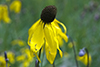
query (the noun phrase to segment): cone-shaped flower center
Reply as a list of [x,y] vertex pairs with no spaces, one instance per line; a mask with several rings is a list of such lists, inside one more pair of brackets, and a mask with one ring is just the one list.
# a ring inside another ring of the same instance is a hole
[[57,11],[57,8],[54,6],[49,6],[45,7],[42,11],[41,15],[41,19],[46,25],[46,23],[50,23],[55,19]]

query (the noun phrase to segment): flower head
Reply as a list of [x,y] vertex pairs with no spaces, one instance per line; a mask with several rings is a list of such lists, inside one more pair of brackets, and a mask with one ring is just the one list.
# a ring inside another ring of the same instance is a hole
[[[41,19],[40,19],[32,25],[33,26],[29,29],[28,34],[29,32],[28,43],[30,47],[31,52],[36,55],[39,61],[40,61],[39,57],[37,55],[38,51],[44,46],[45,43],[45,49],[47,61],[48,60],[52,65],[53,63],[57,53],[57,48],[59,51],[59,53],[62,58],[62,54],[63,56],[61,49],[60,51],[59,45],[60,45],[62,41],[58,41],[63,39],[67,42],[68,41],[68,37],[66,35],[66,27],[60,22],[56,19],[55,20],[57,9],[55,6],[48,6],[46,7],[42,10],[41,17]],[[62,25],[65,31],[64,34],[62,31],[59,25],[59,24]]]
[[19,13],[21,9],[21,4],[20,0],[15,0],[11,3],[10,8],[10,10],[16,12],[14,13]]
[[5,5],[0,5],[0,22],[2,20],[7,23],[11,23],[9,22],[11,21],[8,14],[8,7]]
[[4,56],[0,56],[0,67],[5,67],[6,66],[6,62]]
[[91,55],[89,55],[89,62],[87,61],[88,59],[88,55],[85,51],[85,48],[84,48],[80,50],[79,55],[77,58],[77,59],[86,65],[89,63],[90,65],[91,61]]
[[14,64],[15,60],[14,61],[15,54],[12,52],[8,52],[7,54],[8,60],[9,58],[10,63]]
[[25,41],[24,41],[20,39],[15,39],[17,40],[14,40],[10,43],[13,45],[19,44],[17,45],[21,46],[24,46],[26,44]]
[[22,53],[23,54],[18,56],[17,55],[16,60],[22,62],[22,66],[25,67],[29,67],[30,63],[33,61],[33,57],[31,56],[30,51],[28,48],[23,48],[22,51],[23,49]]
[[[14,53],[9,51],[10,52],[6,52],[5,50],[4,55],[5,56],[0,56],[0,67],[6,67],[6,63],[9,61],[12,65],[15,61],[14,58]],[[9,66],[10,66],[9,62],[8,65]]]

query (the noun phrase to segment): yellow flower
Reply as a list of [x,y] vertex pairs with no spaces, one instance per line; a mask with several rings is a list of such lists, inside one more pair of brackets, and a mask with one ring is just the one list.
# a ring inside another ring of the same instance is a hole
[[21,2],[19,0],[15,0],[11,3],[10,8],[10,10],[16,12],[14,13],[19,13],[21,9]]
[[[12,63],[13,64],[15,62],[14,57],[14,53],[10,52],[7,53],[7,58],[11,64]],[[4,56],[0,56],[0,67],[6,67],[6,62]],[[9,62],[8,64],[8,66],[10,66]]]
[[23,67],[29,67],[29,62],[28,61],[24,61],[23,63]]
[[[22,67],[29,67],[30,62],[34,61],[33,60],[33,57],[31,56],[30,51],[28,48],[24,48],[20,49],[22,50],[22,55],[16,57],[17,62],[18,61],[22,61]],[[24,50],[24,51],[23,52],[23,50]]]
[[[34,54],[35,54],[40,62],[41,62],[38,56],[37,55],[38,51],[41,49],[45,42],[45,47],[46,57],[48,61],[52,64],[53,64],[55,58],[57,53],[57,48],[59,51],[59,53],[62,58],[62,54],[63,55],[61,50],[59,49],[59,45],[62,44],[62,41],[59,41],[59,38],[61,38],[60,40],[64,39],[67,43],[68,40],[68,37],[66,35],[66,27],[60,22],[56,19],[55,18],[57,10],[55,6],[48,6],[44,8],[41,14],[41,19],[40,19],[32,25],[33,26],[29,29],[28,34],[29,32],[28,43],[30,47],[30,49],[33,53]],[[65,31],[64,34],[62,31],[60,27],[59,28],[59,24],[62,25]]]
[[0,56],[0,67],[5,67],[6,66],[6,62],[4,57],[2,56]]
[[69,57],[69,54],[67,52],[64,52],[64,57],[67,57],[65,58]]
[[6,2],[10,2],[12,0],[6,0]]
[[21,56],[17,56],[16,59],[17,61],[21,61],[25,60],[25,55],[19,55]]
[[[87,65],[88,62],[87,61],[88,57],[87,59],[87,53],[84,53],[86,54],[82,56],[78,56],[77,59],[86,65]],[[89,55],[89,65],[91,62],[91,55]]]
[[[75,40],[73,43],[71,42],[68,43],[68,47],[71,48],[73,47],[73,45],[75,46],[76,44]],[[74,44],[73,44],[74,43]]]
[[5,63],[6,63],[5,60],[6,59],[2,56],[0,56],[0,62]]
[[31,56],[30,51],[29,49],[25,49],[25,52],[27,56],[27,60],[28,62],[32,62],[33,61],[33,57]]
[[[22,48],[21,51],[22,51],[22,55],[16,57],[17,61],[22,61],[27,60],[28,62],[32,62],[33,61],[33,57],[31,56],[30,51],[28,48]],[[23,50],[24,50],[24,51],[23,52]]]
[[21,46],[24,46],[26,44],[23,40],[17,39],[18,40],[14,40],[10,43],[13,45],[19,44],[17,45]]
[[13,52],[8,52],[7,55],[8,60],[9,58],[10,63],[14,64],[13,63],[15,62],[14,57],[15,56]]
[[8,15],[8,7],[5,5],[0,5],[0,22],[2,20],[7,23],[11,23],[9,22],[11,21]]

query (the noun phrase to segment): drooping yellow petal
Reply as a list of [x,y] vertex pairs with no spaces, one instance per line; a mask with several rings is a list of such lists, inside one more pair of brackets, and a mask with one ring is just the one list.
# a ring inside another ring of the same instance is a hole
[[61,36],[57,35],[57,39],[59,43],[59,46],[62,46],[63,44],[63,40]]
[[50,52],[50,48],[48,44],[46,42],[45,47],[45,51],[47,60],[51,63],[49,64],[53,64],[54,61],[56,56],[56,53],[54,53]]
[[28,44],[29,44],[33,34],[37,28],[41,20],[40,18],[39,20],[34,23],[31,27],[28,32],[29,35],[28,40]]
[[55,40],[57,44],[57,48],[59,51],[60,56],[62,59],[63,53],[60,49],[59,46],[59,42],[56,38]]
[[67,43],[68,41],[68,37],[66,36],[67,35],[61,32],[59,32],[59,34]]
[[61,50],[59,49],[61,48],[58,48],[61,59],[63,55],[63,54]]
[[29,45],[31,48],[32,51],[33,49],[33,52],[36,52],[40,50],[44,43],[44,37],[43,24],[44,23],[40,22],[36,29],[35,29],[33,34],[32,35],[30,40],[28,41],[30,42]]
[[[88,61],[87,63],[88,58],[87,57],[87,53],[83,56],[78,56],[77,59],[86,65],[87,65]],[[92,61],[91,56],[91,55],[89,55],[89,64],[91,64],[91,59]]]
[[50,25],[45,25],[44,31],[46,43],[45,47],[46,55],[47,58],[50,63],[53,64],[55,58],[57,53],[57,43],[55,39],[56,39],[56,32],[54,31],[52,26]]
[[[54,31],[56,31],[56,37],[59,43],[59,45],[60,47],[63,43],[62,37],[60,36],[57,30],[58,28],[60,32],[61,31],[62,31],[57,22],[55,18],[54,21],[51,23]],[[57,29],[56,30],[56,28],[57,28]]]
[[[53,30],[55,35],[54,40],[55,40],[57,45],[57,49],[59,50],[59,53],[61,57],[61,59],[63,54],[59,47],[59,43],[60,44],[62,40],[59,42],[57,37],[57,33],[55,28],[56,27],[52,26],[52,30]],[[56,25],[57,25],[57,24],[56,23]]]
[[[60,35],[67,43],[68,41],[68,37],[66,35],[66,27],[63,25],[65,24],[63,24],[57,20],[55,19],[52,23],[52,24],[55,28],[58,35]],[[61,24],[63,27],[65,31],[64,34],[61,29],[57,23]]]
[[30,47],[30,55],[33,57],[35,57],[35,54],[31,49]]
[[36,52],[35,54],[39,62],[41,63],[41,61]]
[[37,54],[37,52],[33,52],[33,51],[30,47],[31,51],[30,49],[31,53],[31,56],[34,57],[35,57],[35,54],[37,58],[40,63],[41,63],[41,61]]
[[47,25],[46,23],[44,30],[45,39],[48,44],[50,48],[50,52],[55,53],[56,53],[57,49],[57,44],[55,40],[56,34],[55,34],[53,29],[51,25]]
[[56,19],[55,18],[53,22],[59,23],[59,24],[63,26],[64,30],[65,35],[67,31],[67,30],[64,24],[60,22]]

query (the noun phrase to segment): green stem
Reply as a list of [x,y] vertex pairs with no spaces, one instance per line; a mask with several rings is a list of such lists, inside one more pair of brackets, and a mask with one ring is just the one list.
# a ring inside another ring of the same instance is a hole
[[79,67],[78,65],[78,61],[77,60],[75,48],[74,43],[71,37],[70,36],[71,40],[71,43],[72,41],[73,47],[74,55],[76,63],[76,66]]
[[7,67],[7,61],[6,63],[6,67]]
[[44,57],[45,51],[45,44],[42,49],[43,49],[43,54],[42,58],[41,67],[42,67]]
[[87,48],[85,48],[85,50],[87,54],[87,67],[89,67],[89,53]]
[[55,67],[55,64],[53,62],[53,67]]
[[[39,51],[39,59],[41,55],[41,48]],[[39,60],[37,66],[38,67],[39,67]]]

